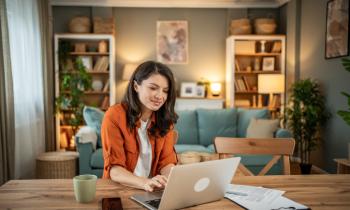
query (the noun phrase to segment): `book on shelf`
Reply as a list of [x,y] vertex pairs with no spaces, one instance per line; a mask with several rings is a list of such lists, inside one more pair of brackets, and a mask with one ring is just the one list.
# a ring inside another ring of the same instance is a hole
[[106,81],[102,90],[104,92],[108,92],[109,88],[109,84],[110,82],[108,78],[107,81]]
[[93,71],[107,71],[109,63],[108,64],[109,60],[108,62],[108,56],[102,56],[98,58],[93,68]]
[[248,90],[242,78],[237,78],[236,80],[238,88],[238,91],[247,91]]
[[235,60],[235,64],[236,72],[240,72],[241,71],[239,62],[237,58]]
[[251,90],[251,89],[248,82],[247,78],[244,76],[242,76],[242,79],[244,83],[246,88],[248,91]]
[[105,96],[103,99],[101,106],[102,111],[103,110],[107,110],[109,106],[109,96]]

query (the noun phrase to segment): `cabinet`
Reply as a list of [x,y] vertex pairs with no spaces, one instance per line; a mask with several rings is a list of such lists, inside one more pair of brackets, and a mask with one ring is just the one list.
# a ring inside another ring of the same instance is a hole
[[234,35],[227,38],[226,43],[226,107],[236,107],[259,108],[266,107],[273,111],[279,110],[283,108],[280,104],[284,104],[285,96],[285,35]]
[[224,99],[208,99],[202,98],[204,99],[198,98],[177,98],[176,100],[175,109],[176,111],[183,110],[193,110],[201,108],[204,109],[222,109],[224,104]]
[[[54,59],[55,81],[55,96],[56,100],[60,95],[66,94],[69,96],[74,94],[73,89],[62,86],[67,78],[73,80],[79,79],[82,77],[88,77],[91,85],[87,90],[82,84],[82,88],[78,87],[82,92],[81,100],[82,104],[96,107],[105,110],[111,105],[115,103],[116,92],[115,87],[115,47],[113,35],[105,34],[55,34],[54,39]],[[77,129],[77,125],[73,126],[70,120],[73,118],[75,112],[70,108],[64,108],[58,105],[58,110],[55,117],[56,137],[56,150],[74,150],[75,146],[73,136]],[[76,65],[76,62],[79,57],[85,67],[86,73],[82,74]],[[79,121],[80,127],[83,123],[82,120]]]

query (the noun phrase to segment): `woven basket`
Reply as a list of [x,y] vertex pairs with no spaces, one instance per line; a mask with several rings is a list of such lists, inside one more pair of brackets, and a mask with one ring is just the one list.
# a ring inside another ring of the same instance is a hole
[[83,16],[78,16],[80,17],[76,17],[70,20],[69,25],[69,31],[72,33],[90,33],[91,24],[90,19],[89,17]]
[[255,33],[258,34],[274,34],[276,31],[277,26],[275,20],[276,19],[270,18],[257,18],[259,19],[255,19],[255,24],[254,22],[255,29]]
[[219,159],[219,155],[215,153],[208,153],[203,152],[199,153],[199,154],[201,158],[201,162],[215,160]]
[[57,179],[72,178],[76,175],[77,171],[77,154],[74,152],[46,152],[48,153],[43,153],[38,156],[36,160],[36,174],[37,178],[42,179]]
[[239,19],[233,20],[231,21],[230,30],[230,34],[233,35],[251,34],[252,32],[252,28],[250,22],[250,20],[245,18],[246,19]]
[[196,163],[201,161],[201,157],[199,153],[195,152],[186,152],[179,154],[179,158],[180,164],[187,164]]

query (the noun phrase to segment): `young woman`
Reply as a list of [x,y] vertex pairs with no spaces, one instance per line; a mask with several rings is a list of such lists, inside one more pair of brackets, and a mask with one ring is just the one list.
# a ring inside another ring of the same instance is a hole
[[174,148],[174,133],[173,126],[176,122],[178,117],[174,111],[176,95],[174,78],[170,69],[163,64],[151,61],[147,61],[138,66],[130,79],[125,96],[121,104],[117,104],[109,108],[104,117],[101,130],[103,146],[104,168],[103,178],[109,178],[119,183],[148,191],[152,191],[156,188],[164,188],[167,182],[167,178],[171,169],[177,162],[176,154]]

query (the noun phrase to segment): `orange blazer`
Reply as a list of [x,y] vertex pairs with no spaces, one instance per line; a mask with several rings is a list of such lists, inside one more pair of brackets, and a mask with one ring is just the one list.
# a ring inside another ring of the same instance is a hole
[[[103,147],[104,167],[103,178],[110,178],[110,170],[112,166],[118,165],[123,167],[133,173],[136,166],[139,155],[139,148],[140,142],[137,130],[140,126],[140,120],[137,122],[135,127],[132,131],[127,127],[126,110],[126,104],[117,104],[110,107],[105,114],[102,124],[101,131],[102,143]],[[174,136],[173,125],[169,132],[163,137],[151,135],[148,135],[152,149],[152,158],[151,175],[154,176],[160,174],[160,170],[168,164],[177,164],[177,160],[176,153],[174,149]],[[148,126],[148,130],[155,122],[155,117],[153,113],[151,120]]]

